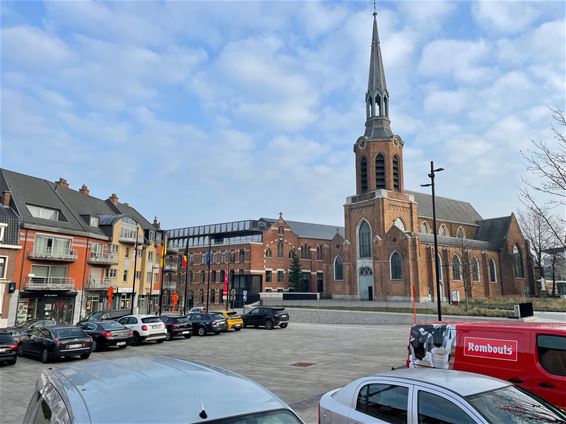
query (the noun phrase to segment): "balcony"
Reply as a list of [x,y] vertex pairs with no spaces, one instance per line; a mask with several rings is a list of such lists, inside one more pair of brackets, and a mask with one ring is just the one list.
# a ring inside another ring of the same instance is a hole
[[[134,235],[124,234],[120,234],[119,239],[120,242],[124,243],[135,244],[136,242],[136,238],[137,238],[135,234]],[[137,240],[140,245],[143,243],[143,237],[140,241],[140,239]]]
[[167,272],[177,272],[178,268],[179,267],[175,264],[165,264],[163,268],[164,271]]
[[163,284],[163,288],[169,290],[176,290],[176,286],[177,286],[176,282],[172,281],[170,282],[164,281]]
[[88,263],[92,265],[113,265],[118,264],[118,256],[116,253],[104,252],[91,252],[87,260]]
[[73,249],[61,248],[40,248],[34,247],[28,251],[28,259],[41,260],[57,261],[66,262],[74,262],[77,258],[77,251]]
[[100,280],[89,279],[88,284],[88,289],[97,290],[104,290],[108,289],[108,288],[116,285],[116,278],[106,277],[104,279]]
[[26,290],[58,291],[67,291],[75,289],[75,282],[74,278],[58,277],[26,277],[24,286]]

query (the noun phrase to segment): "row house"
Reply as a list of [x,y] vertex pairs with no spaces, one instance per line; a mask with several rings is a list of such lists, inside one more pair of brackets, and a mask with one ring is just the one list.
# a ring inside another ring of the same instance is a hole
[[91,196],[85,184],[78,190],[71,189],[63,177],[55,182],[7,170],[0,169],[0,190],[3,194],[3,210],[16,218],[18,252],[11,261],[15,266],[7,268],[8,290],[4,289],[2,316],[11,325],[32,319],[51,318],[67,323],[74,323],[89,313],[106,308],[131,308],[133,303],[134,310],[154,310],[159,295],[159,256],[161,247],[162,233],[157,222],[150,223],[138,212],[126,203],[120,203],[115,193],[105,200]]
[[[264,218],[173,229],[167,231],[168,247],[174,253],[168,257],[173,271],[164,275],[164,304],[168,304],[170,294],[177,292],[183,305],[185,282],[187,282],[187,305],[223,304],[227,301],[223,292],[225,276],[228,276],[228,289],[234,293],[231,306],[241,306],[245,294],[248,303],[258,300],[260,292],[288,291],[294,289],[288,284],[293,252],[300,258],[303,291],[327,293],[335,280],[334,264],[343,248],[343,228],[334,226],[284,220],[281,214],[278,219]],[[182,265],[182,256],[186,256],[186,269]],[[210,268],[207,262],[210,250]]]

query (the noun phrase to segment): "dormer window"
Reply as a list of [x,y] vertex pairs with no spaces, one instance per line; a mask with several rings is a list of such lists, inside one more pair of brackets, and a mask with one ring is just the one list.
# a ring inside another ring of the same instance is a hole
[[57,209],[54,209],[41,206],[26,204],[26,208],[27,207],[31,215],[35,218],[50,220],[55,221],[62,221],[66,222],[67,220],[61,211]]
[[93,227],[98,227],[99,225],[99,219],[100,218],[91,216],[89,220],[89,225]]

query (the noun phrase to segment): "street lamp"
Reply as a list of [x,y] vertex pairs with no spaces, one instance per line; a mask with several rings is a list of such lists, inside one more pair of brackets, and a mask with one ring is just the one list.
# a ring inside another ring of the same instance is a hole
[[444,170],[444,168],[439,168],[435,169],[433,160],[430,163],[431,170],[428,176],[432,182],[428,184],[421,184],[422,187],[432,187],[432,198],[433,220],[434,247],[435,259],[436,279],[437,299],[437,303],[438,321],[442,321],[441,310],[440,276],[439,270],[438,249],[437,231],[436,222],[435,199],[435,182],[434,184],[435,173],[440,172]]

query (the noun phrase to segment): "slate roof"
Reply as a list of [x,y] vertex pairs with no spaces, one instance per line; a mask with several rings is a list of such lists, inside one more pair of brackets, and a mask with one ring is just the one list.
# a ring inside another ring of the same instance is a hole
[[9,224],[8,225],[5,230],[4,237],[2,244],[9,245],[19,245],[19,219],[17,215],[11,208],[5,207],[0,206],[0,222]]
[[[462,247],[462,240],[463,240],[465,248],[478,249],[494,250],[495,246],[488,241],[478,240],[466,238],[465,239],[461,239],[457,237],[453,237],[437,236],[438,244],[444,246],[451,246]],[[423,243],[430,244],[434,244],[434,235],[432,234],[419,233],[418,236]]]
[[[476,225],[478,221],[483,219],[470,203],[444,197],[436,196],[436,215],[437,219],[447,221],[466,224]],[[407,194],[413,195],[418,205],[417,211],[417,215],[423,217],[432,218],[432,195],[410,191],[406,191]]]
[[[4,169],[0,169],[0,191],[11,191],[14,209],[21,221],[27,224],[33,224],[55,228],[62,232],[66,231],[75,231],[103,236],[109,236],[108,232],[101,228],[92,226],[80,215],[97,216],[112,216],[114,220],[119,217],[128,216],[139,222],[144,229],[154,228],[147,220],[132,207],[122,204],[115,205],[110,201],[105,201],[69,188],[65,188],[51,181]],[[59,210],[65,217],[65,221],[56,221],[33,217],[25,204],[41,206]]]
[[478,227],[474,239],[488,241],[494,248],[498,249],[504,246],[509,230],[512,218],[511,214],[510,216],[487,219],[478,221]]
[[[318,239],[329,240],[333,239],[337,232],[343,239],[345,236],[345,232],[344,227],[328,225],[284,220],[291,228],[294,233],[301,237]],[[271,224],[277,221],[275,219],[267,218],[261,218],[259,219],[271,223]]]

